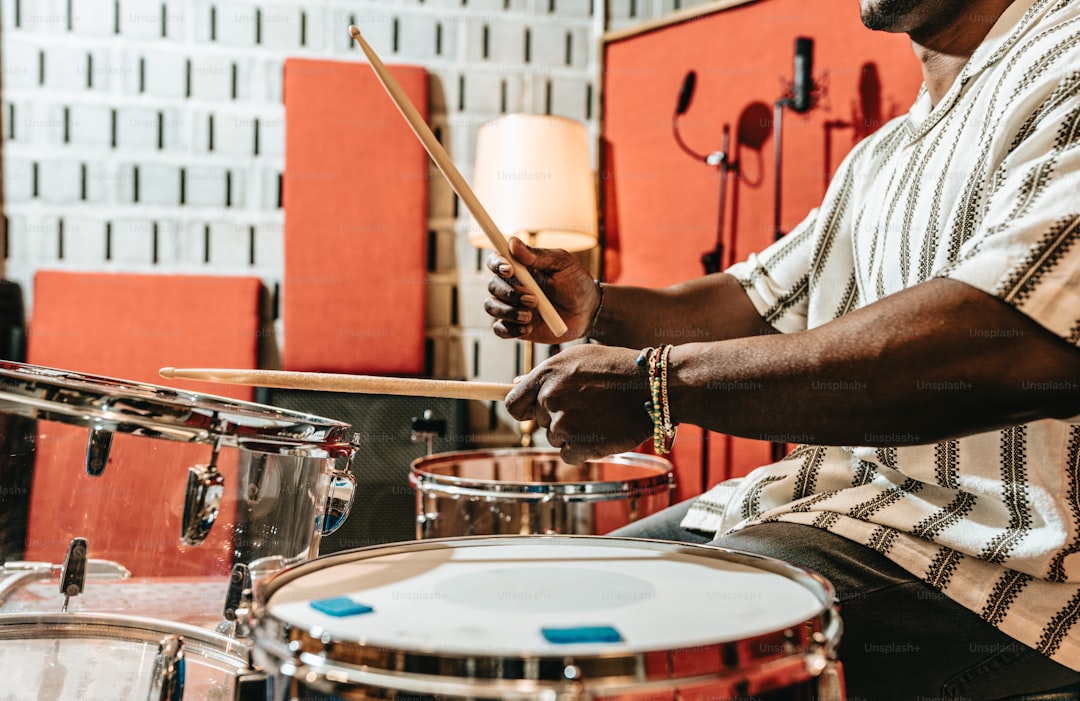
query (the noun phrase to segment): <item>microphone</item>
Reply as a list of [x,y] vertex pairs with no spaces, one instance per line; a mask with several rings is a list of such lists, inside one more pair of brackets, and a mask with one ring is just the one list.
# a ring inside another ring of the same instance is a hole
[[691,70],[685,76],[679,95],[676,111],[676,115],[682,115],[687,111],[693,95],[696,81],[696,72]]
[[811,109],[812,105],[813,79],[813,39],[800,37],[795,40],[794,69],[794,81],[790,106],[796,113],[803,113]]

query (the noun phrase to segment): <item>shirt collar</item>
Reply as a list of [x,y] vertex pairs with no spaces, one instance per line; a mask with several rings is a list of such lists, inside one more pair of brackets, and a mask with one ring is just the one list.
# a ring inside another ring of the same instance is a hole
[[912,140],[917,140],[927,133],[941,118],[951,110],[968,82],[1000,60],[1008,51],[1057,0],[1015,0],[996,21],[983,41],[975,51],[942,100],[931,108],[930,95],[923,84],[908,115],[908,127]]

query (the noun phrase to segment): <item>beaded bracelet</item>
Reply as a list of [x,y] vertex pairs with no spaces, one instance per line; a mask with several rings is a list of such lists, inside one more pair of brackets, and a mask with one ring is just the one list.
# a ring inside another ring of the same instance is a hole
[[667,378],[668,360],[672,345],[663,345],[658,348],[645,348],[638,359],[638,365],[647,367],[648,371],[651,401],[646,402],[646,409],[649,413],[653,423],[653,440],[654,450],[659,456],[670,453],[676,432],[676,427],[672,424],[667,389]]
[[604,288],[600,280],[594,280],[599,293],[599,303],[586,333],[586,338],[595,339],[595,327],[599,320],[600,315],[603,308],[604,298]]

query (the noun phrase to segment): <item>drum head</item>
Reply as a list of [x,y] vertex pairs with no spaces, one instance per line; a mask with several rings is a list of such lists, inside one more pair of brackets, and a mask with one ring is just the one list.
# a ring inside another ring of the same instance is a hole
[[536,536],[450,539],[354,551],[313,560],[274,576],[257,591],[255,642],[273,657],[285,650],[304,650],[296,662],[313,664],[325,670],[336,665],[397,673],[418,670],[455,670],[455,674],[504,678],[508,670],[530,669],[530,679],[564,679],[569,667],[586,681],[679,675],[673,659],[691,654],[693,675],[728,673],[730,668],[793,654],[823,640],[831,624],[832,594],[828,584],[813,574],[771,559],[714,548],[634,539]]

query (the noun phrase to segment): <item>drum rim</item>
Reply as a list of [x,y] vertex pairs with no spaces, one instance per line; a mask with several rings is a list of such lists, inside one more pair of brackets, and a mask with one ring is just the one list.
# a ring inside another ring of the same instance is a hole
[[[40,639],[84,639],[152,643],[170,634],[183,637],[186,651],[217,663],[223,667],[227,665],[238,671],[248,668],[248,656],[252,646],[251,641],[226,636],[215,631],[168,620],[122,614],[81,613],[0,613],[0,641]],[[25,632],[39,632],[39,635],[26,635]]]
[[[600,650],[595,655],[579,656],[556,654],[548,656],[450,653],[369,645],[331,635],[314,627],[305,630],[274,617],[269,611],[269,603],[276,592],[293,581],[314,571],[371,557],[459,546],[472,547],[505,543],[550,540],[591,542],[608,547],[643,548],[665,552],[703,556],[749,566],[789,578],[811,592],[820,603],[820,609],[806,620],[777,631],[736,640],[694,645],[695,649],[715,649],[716,654],[708,665],[698,666],[684,678],[728,675],[745,671],[747,667],[794,656],[820,653],[833,658],[841,630],[834,589],[829,581],[815,572],[772,557],[719,547],[650,539],[586,535],[485,535],[422,540],[360,548],[318,557],[285,569],[256,584],[247,622],[255,649],[291,666],[333,668],[336,664],[352,670],[370,670],[409,677],[417,669],[439,670],[438,675],[454,678],[479,678],[478,668],[496,671],[483,679],[518,679],[499,672],[526,664],[536,669],[562,670],[571,665],[581,672],[581,678],[604,684],[606,679],[625,684],[628,674],[641,681],[682,680],[670,658],[680,650],[664,648],[620,651]],[[530,681],[568,682],[563,676],[541,673]],[[668,664],[656,665],[656,655],[664,656]],[[762,650],[776,651],[771,657],[761,655]]]
[[0,411],[104,430],[176,441],[211,443],[220,440],[231,446],[242,445],[245,440],[275,443],[296,447],[314,445],[334,456],[348,455],[355,450],[350,441],[350,425],[336,420],[251,402],[146,383],[23,363],[0,360]]
[[411,464],[409,480],[420,491],[464,496],[525,498],[533,500],[543,500],[553,495],[572,496],[580,500],[604,500],[636,496],[649,496],[670,491],[674,486],[673,464],[661,457],[637,452],[625,452],[587,461],[599,463],[614,463],[658,469],[656,474],[626,480],[550,482],[528,481],[507,481],[475,479],[433,474],[424,469],[437,465],[461,461],[464,457],[477,459],[536,455],[558,459],[560,450],[542,448],[508,449],[467,450],[438,453],[414,460]]

